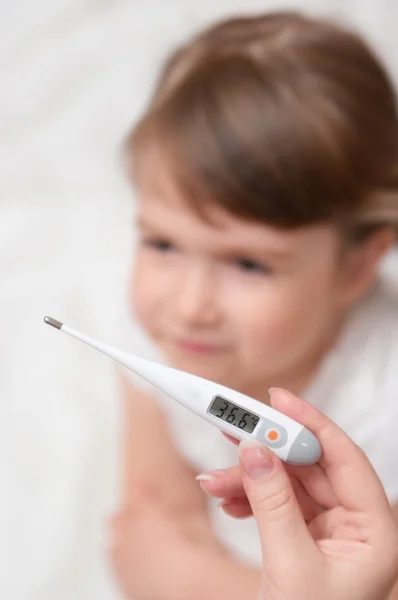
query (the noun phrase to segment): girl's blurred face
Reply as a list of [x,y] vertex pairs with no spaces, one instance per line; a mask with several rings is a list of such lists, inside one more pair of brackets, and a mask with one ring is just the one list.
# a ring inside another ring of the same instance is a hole
[[269,385],[282,386],[310,373],[334,336],[342,311],[343,285],[339,276],[341,265],[338,260],[340,243],[337,233],[330,226],[315,226],[286,232],[263,224],[244,221],[215,207],[211,214],[211,222],[204,221],[190,209],[163,174],[157,169],[142,173],[138,185],[138,221],[139,243],[131,287],[131,297],[134,310],[140,322],[172,366],[219,382],[242,391],[265,395]]

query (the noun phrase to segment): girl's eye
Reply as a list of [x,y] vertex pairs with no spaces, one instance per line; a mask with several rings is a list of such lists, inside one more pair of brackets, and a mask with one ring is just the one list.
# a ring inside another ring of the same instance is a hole
[[234,260],[235,265],[242,271],[249,273],[269,274],[271,270],[268,266],[253,260],[241,258],[238,258]]
[[175,248],[171,243],[166,240],[159,238],[146,238],[148,239],[144,239],[144,245],[156,250],[160,252],[169,252],[173,250],[175,250]]

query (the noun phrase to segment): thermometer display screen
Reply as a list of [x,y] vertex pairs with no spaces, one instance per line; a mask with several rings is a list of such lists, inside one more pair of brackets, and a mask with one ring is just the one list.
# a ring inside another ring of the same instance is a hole
[[217,395],[213,400],[208,410],[210,414],[248,433],[252,433],[254,430],[259,420],[259,416],[244,409],[227,400]]

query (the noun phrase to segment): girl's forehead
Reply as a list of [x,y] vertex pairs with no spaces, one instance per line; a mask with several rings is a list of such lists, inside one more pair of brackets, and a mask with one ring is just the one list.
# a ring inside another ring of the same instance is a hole
[[197,213],[189,204],[176,195],[166,197],[158,193],[138,195],[137,220],[140,226],[151,230],[158,235],[170,236],[185,243],[194,243],[209,248],[221,250],[233,247],[262,252],[270,252],[281,257],[287,257],[298,252],[305,252],[312,251],[316,245],[320,251],[324,246],[329,246],[334,242],[335,232],[328,226],[313,226],[297,229],[283,230],[261,222],[249,221],[231,214],[215,204],[208,203],[206,210],[206,219]]
[[214,235],[221,239],[227,239],[233,237],[263,239],[266,233],[273,234],[279,237],[281,232],[274,228],[264,224],[245,220],[229,213],[215,203],[207,202],[203,214],[182,198],[177,195],[170,195],[166,196],[158,193],[139,196],[137,213],[139,222],[150,227],[160,228],[173,232],[195,232],[199,235]]

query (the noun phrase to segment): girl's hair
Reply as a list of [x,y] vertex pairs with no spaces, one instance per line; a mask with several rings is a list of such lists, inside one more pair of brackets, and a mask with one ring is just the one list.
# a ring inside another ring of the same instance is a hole
[[329,21],[312,18],[293,12],[278,12],[260,16],[230,19],[209,28],[175,51],[166,63],[148,109],[127,137],[126,150],[135,170],[148,149],[159,151],[179,189],[190,204],[204,216],[206,207],[215,203],[235,215],[284,228],[290,228],[325,222],[335,223],[357,239],[361,239],[379,226],[398,226],[398,122],[396,98],[392,85],[382,65],[359,35]]

